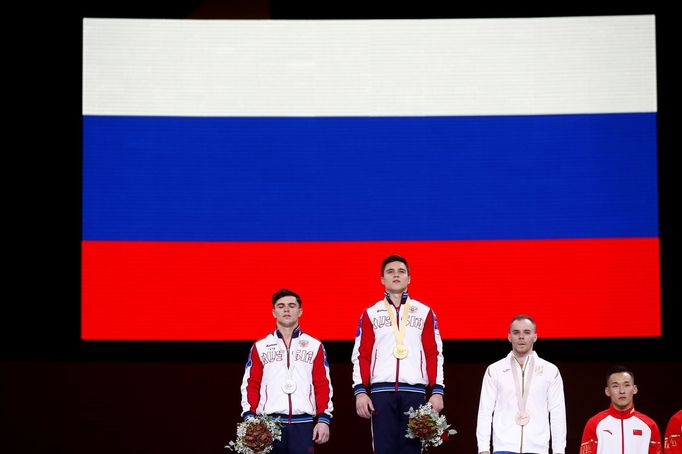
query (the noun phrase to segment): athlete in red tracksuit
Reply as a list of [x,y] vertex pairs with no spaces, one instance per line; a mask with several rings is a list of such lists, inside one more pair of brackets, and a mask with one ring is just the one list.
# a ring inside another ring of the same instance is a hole
[[321,444],[329,440],[329,426],[332,416],[332,389],[329,370],[325,352],[321,342],[301,331],[297,321],[302,313],[300,296],[290,290],[282,289],[273,295],[273,315],[277,321],[277,329],[264,338],[254,343],[249,355],[242,384],[242,415],[245,420],[256,415],[269,415],[279,419],[283,424],[281,441],[275,441],[272,454],[308,454],[314,451],[313,442]]
[[386,288],[385,298],[369,307],[361,316],[352,356],[354,393],[356,397],[356,411],[360,417],[371,418],[374,452],[380,454],[396,454],[421,453],[421,442],[417,439],[405,438],[408,417],[405,413],[411,407],[415,409],[424,403],[427,391],[431,394],[429,401],[437,412],[443,409],[443,363],[442,344],[435,315],[429,307],[418,301],[409,299],[406,289],[410,280],[408,264],[402,256],[392,255],[383,260],[382,267],[382,282]]
[[671,417],[666,428],[664,440],[664,450],[665,454],[682,454],[682,410],[680,410]]
[[637,391],[633,373],[623,366],[617,366],[610,370],[607,376],[607,386],[604,393],[611,398],[611,405],[609,409],[599,413],[591,418],[587,423],[584,429],[581,445],[580,454],[662,454],[660,433],[655,421],[634,409],[633,398]]

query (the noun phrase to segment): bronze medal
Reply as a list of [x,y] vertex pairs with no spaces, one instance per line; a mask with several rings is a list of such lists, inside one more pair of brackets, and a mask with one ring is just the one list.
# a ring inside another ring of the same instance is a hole
[[528,412],[524,411],[518,411],[515,416],[515,421],[517,425],[524,426],[528,424],[529,420],[529,416]]

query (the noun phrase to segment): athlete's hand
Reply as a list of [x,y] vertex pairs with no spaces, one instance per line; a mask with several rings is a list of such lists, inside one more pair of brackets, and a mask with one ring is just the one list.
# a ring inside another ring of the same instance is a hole
[[432,408],[438,413],[444,408],[444,404],[443,397],[441,394],[433,394],[430,398],[428,402],[431,403]]
[[329,427],[326,423],[320,422],[315,425],[313,432],[313,441],[318,444],[322,444],[326,443],[329,439],[330,435]]
[[372,402],[369,396],[365,393],[360,393],[356,395],[356,411],[359,416],[365,418],[370,418],[374,411],[374,407]]

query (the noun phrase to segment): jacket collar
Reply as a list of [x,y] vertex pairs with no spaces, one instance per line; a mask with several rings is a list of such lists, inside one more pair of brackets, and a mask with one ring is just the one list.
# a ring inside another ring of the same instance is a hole
[[[405,293],[404,291],[401,298],[401,305],[405,304],[407,300],[408,296],[408,293],[406,289]],[[390,298],[390,295],[388,291],[385,291],[384,294],[384,298],[390,303],[388,304],[392,304],[392,302]]]
[[611,404],[608,411],[609,415],[610,415],[618,419],[625,419],[629,418],[633,416],[635,412],[635,408],[633,404],[629,409],[625,410],[620,410],[616,408]]
[[[292,333],[292,339],[295,338],[299,337],[301,334],[300,324],[294,330]],[[282,338],[283,337],[281,333],[278,329],[276,329],[275,334],[278,338]]]

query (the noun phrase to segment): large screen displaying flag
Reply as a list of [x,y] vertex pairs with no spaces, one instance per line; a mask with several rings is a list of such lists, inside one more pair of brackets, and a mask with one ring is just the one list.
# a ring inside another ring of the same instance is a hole
[[661,336],[661,322],[657,168],[655,18],[651,16],[553,18],[329,21],[228,21],[85,19],[83,23],[83,163],[82,338],[86,340],[252,340],[274,328],[270,297],[281,286],[295,290],[303,297],[302,327],[324,340],[352,340],[362,310],[382,297],[380,261],[389,254],[405,255],[411,267],[410,295],[435,309],[443,339],[504,338],[511,316],[523,312],[535,316],[542,338]]

